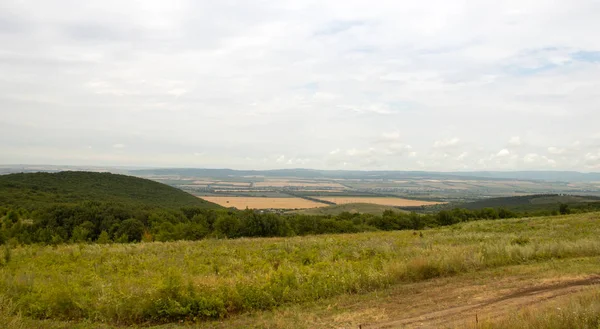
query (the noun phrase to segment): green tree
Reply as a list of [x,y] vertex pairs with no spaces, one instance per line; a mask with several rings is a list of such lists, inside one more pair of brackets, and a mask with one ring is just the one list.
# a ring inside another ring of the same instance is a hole
[[115,242],[118,243],[128,243],[130,241],[128,236],[127,234],[123,234],[121,235],[115,239]]
[[84,242],[88,241],[88,238],[90,234],[90,230],[84,226],[80,225],[75,228],[72,233],[71,241],[76,243],[80,242]]
[[450,225],[454,224],[458,222],[458,219],[453,216],[449,211],[443,210],[437,214],[437,220],[440,225]]
[[112,242],[109,235],[106,231],[102,231],[98,238],[97,243],[102,244],[108,244]]
[[130,218],[122,222],[116,234],[120,238],[125,234],[128,238],[128,243],[133,241],[137,242],[141,241],[145,228],[143,224],[140,220],[134,218]]
[[559,213],[563,215],[570,214],[571,212],[571,211],[568,204],[562,203],[559,206]]
[[216,231],[224,235],[229,238],[234,238],[240,236],[241,227],[241,223],[239,219],[233,215],[226,214],[222,214],[217,220],[214,225]]

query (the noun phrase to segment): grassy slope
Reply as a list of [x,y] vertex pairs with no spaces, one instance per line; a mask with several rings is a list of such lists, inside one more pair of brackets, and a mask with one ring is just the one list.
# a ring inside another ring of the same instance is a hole
[[[324,299],[311,303],[294,304],[272,310],[242,314],[219,320],[184,324],[176,323],[160,325],[125,326],[87,321],[35,320],[15,313],[17,306],[0,299],[0,323],[7,324],[7,328],[16,329],[114,329],[135,328],[158,329],[188,329],[273,328],[283,329],[292,328],[306,329],[329,328],[357,328],[362,324],[377,323],[399,315],[412,317],[437,311],[448,307],[481,300],[481,296],[496,293],[502,294],[514,289],[527,288],[537,285],[541,282],[564,278],[581,277],[596,273],[599,257],[587,257],[583,258],[571,258],[495,268],[478,272],[470,272],[451,277],[445,277],[411,283],[404,283],[362,294],[346,294]],[[565,315],[582,320],[592,311],[592,318],[598,319],[597,307],[600,302],[598,296],[600,287],[552,301],[549,309],[545,304],[531,306],[524,309],[515,309],[505,317],[491,321],[484,319],[476,326],[447,326],[447,328],[470,328],[477,329],[503,328],[559,329],[582,328],[597,329],[599,325],[593,326],[582,326],[577,319],[571,319],[571,325],[556,326],[556,319]],[[557,306],[561,308],[563,312],[556,312]]]
[[[423,238],[406,231],[285,238],[224,240],[208,240],[196,242],[149,243],[130,245],[70,245],[55,247],[27,246],[13,250],[11,261],[0,269],[0,312],[18,311],[25,315],[55,319],[85,319],[81,327],[87,327],[86,321],[117,323],[144,323],[156,316],[163,320],[176,321],[177,317],[189,310],[186,303],[196,300],[195,306],[205,311],[205,315],[229,315],[234,322],[239,313],[285,308],[304,305],[330,298],[337,300],[356,294],[368,294],[390,288],[400,283],[409,284],[424,282],[433,278],[450,278],[464,274],[474,275],[484,271],[494,271],[500,276],[507,271],[498,269],[516,265],[534,267],[548,263],[551,269],[574,269],[580,265],[560,265],[572,259],[595,259],[591,267],[595,271],[600,248],[597,237],[600,233],[600,213],[557,217],[471,222],[424,232]],[[273,319],[273,325],[288,321],[284,319]],[[225,321],[222,327],[231,327],[233,323]],[[170,315],[176,318],[163,318]]]
[[348,204],[335,205],[324,207],[316,208],[294,211],[291,213],[295,213],[309,215],[329,215],[336,216],[344,212],[357,213],[362,213],[376,215],[380,215],[386,210],[390,210],[396,212],[404,212],[404,211],[394,207],[374,204],[364,203],[350,203]]
[[209,208],[220,208],[220,206],[200,199],[178,189],[160,183],[145,179],[129,176],[107,173],[83,172],[61,172],[59,173],[25,173],[4,175],[0,176],[0,205],[12,205],[31,209],[61,203],[76,203],[88,200],[143,205],[170,208],[178,208],[186,206],[191,206]]

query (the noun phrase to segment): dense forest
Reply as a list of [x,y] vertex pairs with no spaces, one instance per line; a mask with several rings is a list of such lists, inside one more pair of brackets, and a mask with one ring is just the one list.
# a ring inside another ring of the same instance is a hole
[[47,244],[94,242],[100,243],[152,241],[195,240],[207,238],[267,237],[359,232],[382,230],[416,230],[482,219],[499,219],[539,215],[566,214],[572,212],[594,211],[600,209],[600,203],[556,204],[546,204],[545,208],[534,213],[498,208],[469,209],[457,208],[426,214],[386,211],[381,215],[362,214],[345,212],[335,216],[320,216],[296,214],[275,214],[250,210],[240,211],[222,208],[160,183],[133,177],[109,174],[73,172],[64,172],[55,174],[17,174],[0,176],[0,243]]
[[59,204],[75,204],[87,201],[112,202],[138,206],[146,206],[173,209],[189,206],[219,210],[220,206],[193,196],[176,188],[150,180],[130,176],[106,173],[66,171],[57,173],[24,173],[4,175],[0,175],[0,206],[8,206],[22,208],[29,210],[36,210]]

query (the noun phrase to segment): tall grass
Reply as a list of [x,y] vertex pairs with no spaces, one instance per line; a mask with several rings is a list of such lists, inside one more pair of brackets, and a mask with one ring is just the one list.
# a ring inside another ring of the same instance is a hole
[[549,259],[600,255],[598,214],[587,214],[568,217],[468,223],[448,228],[425,231],[423,237],[407,232],[385,232],[307,237],[260,239],[214,240],[187,242],[98,245],[66,245],[53,247],[21,246],[13,249],[11,261],[0,269],[0,300],[11,307],[10,311],[38,319],[86,319],[90,321],[126,324],[219,318],[241,312],[270,309],[287,304],[300,303],[343,294],[367,292],[401,282],[417,281],[495,267],[541,261]]

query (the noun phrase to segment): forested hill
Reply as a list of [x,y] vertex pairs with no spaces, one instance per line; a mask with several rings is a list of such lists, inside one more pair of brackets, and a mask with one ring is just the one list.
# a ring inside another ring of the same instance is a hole
[[593,196],[560,195],[556,194],[541,194],[539,195],[532,195],[508,197],[491,198],[463,204],[459,207],[471,210],[475,210],[487,208],[502,208],[514,211],[525,212],[558,209],[560,204],[566,204],[574,208],[593,207],[597,210],[600,206],[600,198]]
[[24,173],[4,175],[0,175],[0,206],[16,206],[31,210],[42,207],[59,204],[72,204],[87,201],[110,202],[164,208],[196,207],[210,209],[217,209],[221,207],[213,203],[200,199],[180,190],[158,182],[130,176],[106,173],[66,171],[57,173]]

